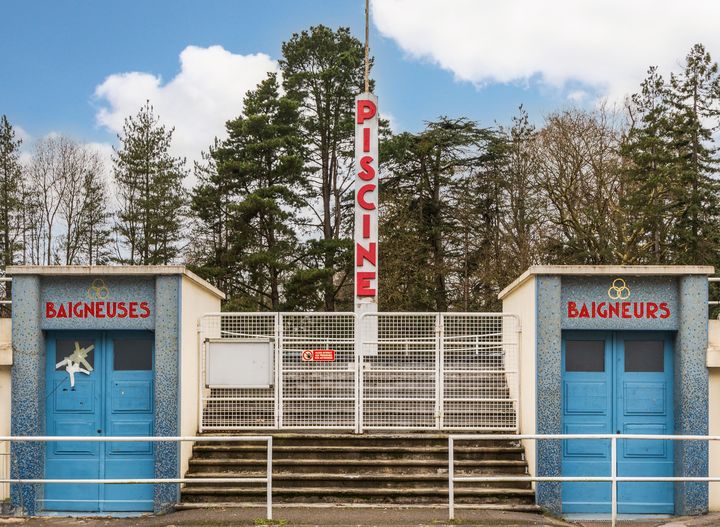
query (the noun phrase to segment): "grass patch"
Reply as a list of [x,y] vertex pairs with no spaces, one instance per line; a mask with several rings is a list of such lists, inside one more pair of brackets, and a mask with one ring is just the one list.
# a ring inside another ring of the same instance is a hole
[[284,526],[288,524],[288,520],[279,520],[271,519],[273,520],[262,518],[258,518],[253,521],[256,526]]

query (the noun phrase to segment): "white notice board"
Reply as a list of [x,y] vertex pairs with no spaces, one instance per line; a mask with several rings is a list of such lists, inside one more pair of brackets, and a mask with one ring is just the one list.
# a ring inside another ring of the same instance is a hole
[[268,388],[273,385],[274,376],[273,343],[268,339],[207,339],[206,344],[206,367],[205,384],[207,388]]

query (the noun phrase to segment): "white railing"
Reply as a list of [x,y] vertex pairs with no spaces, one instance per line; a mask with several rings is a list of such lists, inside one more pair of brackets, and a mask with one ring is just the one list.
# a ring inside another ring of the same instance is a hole
[[[224,431],[248,429],[345,429],[360,433],[368,429],[460,430],[517,432],[520,393],[519,380],[519,342],[520,322],[517,316],[505,313],[375,313],[359,317],[352,313],[209,313],[200,318],[198,332],[200,350],[198,387],[200,431]],[[207,351],[212,343],[222,340],[263,340],[271,344],[274,353],[272,385],[265,387],[210,386],[206,384]],[[319,361],[302,359],[313,350],[332,350],[332,359]]]
[[[637,476],[617,476],[617,440],[661,440],[684,441],[720,441],[720,436],[680,435],[605,434],[479,434],[473,435],[466,434],[462,435],[449,435],[448,440],[448,451],[449,457],[448,464],[449,520],[455,520],[455,503],[454,489],[455,483],[491,482],[611,482],[611,526],[615,527],[617,519],[617,485],[621,482],[720,482],[720,476],[712,477],[693,476],[689,477]],[[596,440],[610,440],[610,476],[470,476],[455,476],[454,449],[455,441],[505,440]]]
[[58,479],[36,478],[17,478],[5,477],[0,480],[0,484],[158,484],[211,483],[266,483],[266,518],[272,521],[272,454],[273,440],[272,436],[152,436],[148,437],[140,436],[104,436],[100,437],[90,436],[0,436],[0,442],[69,442],[173,442],[177,443],[186,442],[266,442],[267,450],[266,477],[188,478],[135,478],[113,479]]

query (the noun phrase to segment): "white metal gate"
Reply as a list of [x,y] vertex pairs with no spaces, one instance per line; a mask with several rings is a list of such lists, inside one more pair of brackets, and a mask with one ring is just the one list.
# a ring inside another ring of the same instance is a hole
[[[223,430],[296,428],[348,429],[359,432],[370,429],[414,429],[517,430],[518,408],[518,320],[514,315],[485,313],[388,313],[366,314],[359,318],[354,313],[217,313],[205,315],[200,321],[199,336],[201,340],[199,430]],[[269,339],[274,349],[274,384],[268,388],[209,388],[204,384],[208,341],[216,339],[259,339]],[[312,360],[316,351],[321,360]]]

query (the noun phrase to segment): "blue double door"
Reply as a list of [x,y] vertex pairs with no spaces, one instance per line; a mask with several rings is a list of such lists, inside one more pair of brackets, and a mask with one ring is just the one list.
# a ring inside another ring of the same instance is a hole
[[[55,332],[47,335],[46,400],[46,435],[65,436],[153,436],[153,371],[154,355],[153,334],[149,332]],[[45,474],[46,479],[107,479],[150,478],[154,477],[154,445],[149,442],[51,442],[46,445]],[[151,511],[153,507],[153,486],[141,484],[74,484],[59,483],[44,485],[42,508],[49,511],[117,512],[122,511]]]
[[[562,402],[563,432],[570,434],[673,434],[673,359],[672,334],[660,332],[578,332],[564,332],[562,344],[563,395]],[[619,439],[617,443],[617,475],[622,476],[673,476],[673,446],[671,441]],[[566,476],[610,476],[610,440],[567,440],[562,442],[562,474]],[[618,511],[622,513],[674,513],[673,483],[665,482],[625,482],[618,485]],[[583,482],[562,483],[563,512],[572,513],[611,512],[611,483]]]

